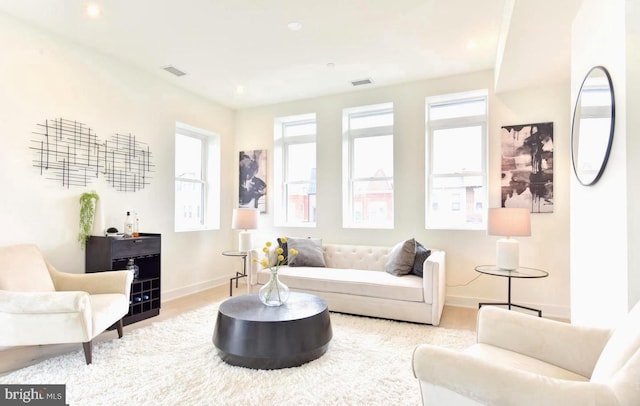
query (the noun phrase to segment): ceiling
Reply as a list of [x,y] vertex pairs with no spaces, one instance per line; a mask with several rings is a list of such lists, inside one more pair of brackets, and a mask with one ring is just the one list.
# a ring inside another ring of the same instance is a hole
[[[87,0],[0,0],[0,11],[100,52],[223,105],[237,109],[490,69],[496,70],[496,92],[568,81],[570,70],[570,36],[571,22],[582,0],[226,0],[93,0],[101,9],[98,19],[86,16]],[[161,68],[171,65],[188,74],[177,78]],[[367,78],[374,82],[369,85],[354,87],[350,82]],[[289,22],[299,22],[303,26],[297,32],[287,28]],[[238,85],[244,88],[242,95],[237,92]]]

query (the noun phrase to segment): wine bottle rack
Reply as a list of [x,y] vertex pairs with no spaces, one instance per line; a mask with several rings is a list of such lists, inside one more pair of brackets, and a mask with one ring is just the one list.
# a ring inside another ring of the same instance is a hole
[[86,273],[120,270],[126,269],[127,262],[131,257],[139,267],[139,276],[132,283],[129,301],[129,311],[123,320],[124,326],[142,320],[159,315],[161,304],[161,234],[154,234],[142,233],[138,238],[122,238],[91,236],[87,242],[85,254]]

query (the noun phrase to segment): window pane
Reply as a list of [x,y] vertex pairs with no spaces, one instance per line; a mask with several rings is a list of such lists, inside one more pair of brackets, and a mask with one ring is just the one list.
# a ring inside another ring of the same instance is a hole
[[485,226],[486,198],[486,132],[487,104],[486,91],[475,91],[464,94],[445,95],[427,99],[428,122],[426,126],[430,129],[427,135],[428,155],[426,170],[427,187],[426,224],[427,228],[444,229],[481,229]]
[[194,182],[176,181],[175,200],[175,212],[176,224],[180,224],[184,228],[200,228],[204,224],[203,211],[203,202],[204,184],[199,182]]
[[288,182],[303,181],[315,181],[316,157],[316,143],[305,143],[303,144],[289,144],[287,147],[287,171],[286,176]]
[[353,183],[352,221],[357,225],[365,225],[379,227],[388,227],[393,225],[393,183],[389,181],[358,181]]
[[304,135],[316,135],[316,122],[298,122],[296,123],[288,123],[284,124],[284,137],[292,137]]
[[429,112],[429,120],[435,120],[473,116],[486,115],[486,103],[484,99],[479,100],[472,100],[430,105]]
[[[434,179],[431,194],[429,211],[430,219],[430,225],[433,227],[465,227],[471,225],[482,225],[483,221],[483,215],[485,204],[482,177],[464,177],[438,178]],[[456,188],[454,184],[460,185]]]
[[435,177],[432,184],[433,188],[443,189],[450,188],[480,187],[482,186],[482,176],[448,176],[446,177]]
[[179,134],[176,134],[176,146],[175,169],[175,177],[191,179],[202,179],[202,155],[203,141],[200,139]]
[[482,172],[482,126],[474,126],[472,127],[464,127],[435,130],[433,133],[433,148],[432,157],[433,161],[432,170],[434,174],[474,172]]
[[350,129],[361,129],[368,128],[389,126],[393,126],[394,120],[393,113],[391,110],[386,112],[369,113],[355,114],[350,114]]
[[392,135],[383,136],[356,138],[353,143],[354,147],[353,156],[353,178],[386,177],[393,177],[393,139]]
[[287,222],[292,223],[315,223],[316,219],[316,202],[315,183],[311,184],[308,183],[304,184],[299,184],[287,185]]

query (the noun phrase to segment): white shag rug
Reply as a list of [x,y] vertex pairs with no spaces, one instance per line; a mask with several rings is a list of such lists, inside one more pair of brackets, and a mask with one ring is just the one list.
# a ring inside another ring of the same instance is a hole
[[426,343],[461,349],[474,343],[475,332],[331,313],[331,318],[334,335],[327,352],[320,358],[299,367],[267,371],[231,366],[221,361],[212,340],[218,305],[214,304],[126,333],[122,338],[94,344],[92,365],[86,365],[81,348],[76,352],[53,358],[0,377],[1,384],[66,384],[67,403],[72,406],[91,405],[261,405],[421,405],[419,386],[411,367],[412,352],[417,344]]

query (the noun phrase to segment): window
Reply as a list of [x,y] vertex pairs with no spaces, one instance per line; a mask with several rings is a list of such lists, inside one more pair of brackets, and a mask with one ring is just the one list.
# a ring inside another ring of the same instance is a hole
[[487,112],[487,91],[480,91],[430,98],[426,100],[427,133],[426,188],[426,227],[432,229],[481,229],[485,228],[486,196],[486,134]]
[[315,113],[295,116],[278,118],[275,121],[274,136],[274,182],[279,188],[279,192],[274,196],[276,210],[275,217],[276,224],[282,226],[316,226],[316,118]]
[[352,108],[343,110],[343,226],[354,228],[394,228],[393,207],[393,130],[394,120],[392,103]]
[[219,135],[180,123],[176,123],[175,147],[175,231],[187,231],[219,228],[220,165],[220,158]]

